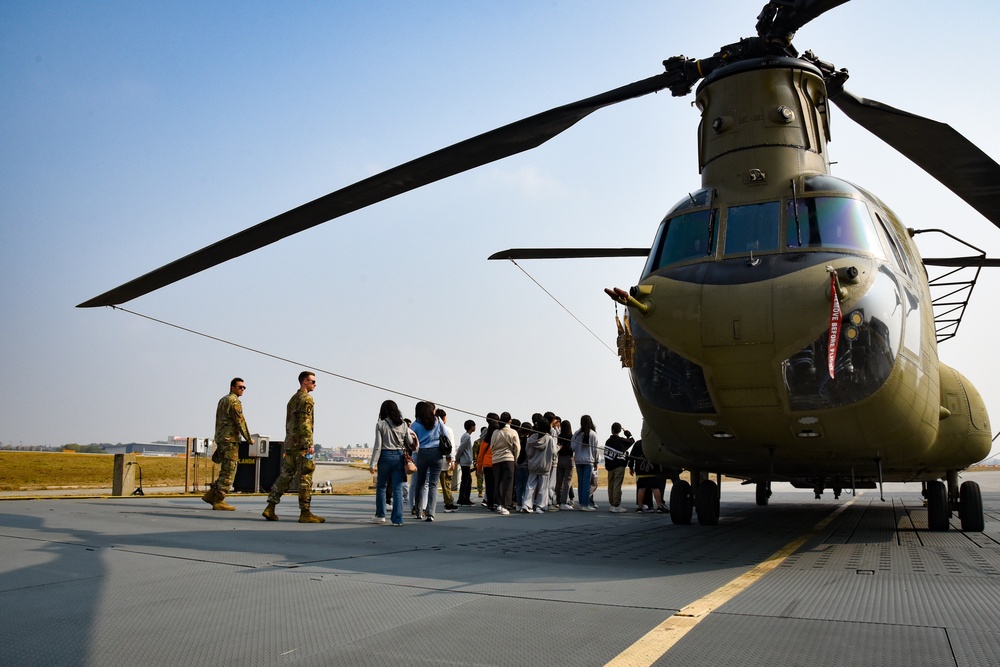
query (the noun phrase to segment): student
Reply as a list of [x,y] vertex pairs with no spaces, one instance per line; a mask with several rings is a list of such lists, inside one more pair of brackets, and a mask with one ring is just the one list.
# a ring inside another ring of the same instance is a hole
[[551,434],[548,422],[539,414],[533,430],[526,443],[528,477],[522,505],[522,511],[532,511],[539,514],[546,512],[549,504],[548,480],[553,461],[556,456],[556,442]]
[[476,428],[474,420],[466,420],[464,424],[465,431],[461,437],[458,449],[455,454],[456,464],[460,470],[461,477],[459,486],[457,506],[472,506],[471,497],[471,471],[474,463],[472,434]]
[[515,463],[520,451],[520,441],[517,433],[511,424],[512,420],[510,413],[505,411],[499,416],[499,427],[493,434],[490,441],[492,453],[492,461],[494,481],[496,488],[497,513],[503,516],[509,515],[509,508],[514,506],[514,479]]
[[558,439],[557,462],[557,484],[556,482],[558,506],[560,510],[571,510],[575,508],[570,504],[572,479],[574,464],[574,456],[572,446],[572,439],[573,433],[571,422],[562,420]]
[[597,451],[598,443],[595,426],[590,415],[582,415],[581,420],[581,427],[573,435],[572,440],[573,454],[575,461],[578,482],[579,502],[579,509],[583,511],[593,511],[597,508],[592,498],[590,481],[597,463]]
[[437,488],[440,477],[443,458],[440,453],[440,438],[445,432],[443,423],[435,414],[435,404],[425,401],[419,401],[415,408],[415,417],[412,428],[419,441],[416,462],[417,469],[416,476],[414,508],[427,507],[419,516],[428,522],[434,522]]
[[605,468],[608,474],[608,492],[611,512],[616,513],[627,512],[625,508],[621,507],[621,489],[627,467],[626,454],[635,442],[631,434],[627,429],[622,436],[623,429],[621,423],[615,422],[611,426],[612,434],[605,443]]
[[403,525],[403,500],[402,488],[405,477],[404,464],[404,449],[412,449],[415,443],[410,439],[410,431],[406,424],[396,403],[391,400],[385,400],[380,407],[379,419],[376,425],[374,443],[369,465],[370,472],[374,475],[377,470],[375,523],[386,523],[386,489],[391,486],[392,499],[391,510],[391,525]]

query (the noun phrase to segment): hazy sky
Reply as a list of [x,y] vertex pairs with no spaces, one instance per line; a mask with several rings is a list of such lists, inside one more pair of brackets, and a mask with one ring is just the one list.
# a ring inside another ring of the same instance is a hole
[[[635,284],[643,262],[637,259],[522,262],[525,269],[601,338],[599,342],[510,262],[486,262],[489,253],[512,246],[648,246],[664,212],[700,184],[695,153],[698,115],[689,98],[655,94],[600,111],[542,147],[341,218],[126,304],[132,310],[296,361],[288,364],[109,309],[75,309],[75,304],[255,223],[384,169],[522,117],[657,74],[668,56],[708,57],[720,46],[750,35],[763,2],[554,2],[26,2],[7,0],[0,11],[0,442],[50,445],[212,435],[215,403],[237,374],[249,385],[243,401],[251,431],[282,437],[284,409],[301,367],[321,369],[450,406],[453,427],[472,414],[508,410],[521,419],[550,408],[577,425],[581,414],[592,413],[603,438],[616,420],[637,431],[641,422],[627,377],[614,354],[614,307],[602,289]],[[849,90],[954,126],[995,158],[1000,158],[1000,136],[993,122],[1000,98],[995,82],[1000,49],[994,34],[1000,9],[989,3],[854,0],[800,30],[794,44],[851,71]],[[913,228],[943,227],[1000,258],[1000,232],[941,185],[833,109],[834,173],[876,192]],[[978,386],[1000,425],[1000,362],[994,346],[1000,270],[983,276],[958,338],[942,345],[941,356]],[[331,446],[371,442],[379,403],[391,396],[411,415],[414,400],[318,372],[316,441]],[[937,249],[920,238],[924,256]]]

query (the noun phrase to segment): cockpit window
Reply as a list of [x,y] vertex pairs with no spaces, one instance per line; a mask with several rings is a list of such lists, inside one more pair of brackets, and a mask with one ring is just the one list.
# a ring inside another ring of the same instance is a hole
[[786,248],[840,248],[855,249],[882,255],[880,243],[867,206],[861,201],[849,197],[802,197],[789,201],[786,220]]
[[656,239],[654,259],[647,268],[645,275],[665,266],[690,260],[706,258],[711,251],[714,234],[714,220],[716,214],[714,210],[701,210],[680,215],[664,221]]
[[844,193],[850,195],[860,196],[862,192],[859,188],[848,182],[836,177],[826,174],[819,174],[804,178],[803,181],[805,192],[833,192]]
[[735,255],[778,251],[779,245],[780,210],[778,201],[731,207],[728,210],[726,226],[725,255]]

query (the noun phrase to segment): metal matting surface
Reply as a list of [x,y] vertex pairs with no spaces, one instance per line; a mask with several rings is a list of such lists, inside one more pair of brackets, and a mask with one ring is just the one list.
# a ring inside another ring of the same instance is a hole
[[[791,618],[737,617],[712,615],[687,636],[681,639],[668,655],[657,661],[655,665],[683,665],[687,667],[717,667],[721,665],[798,665],[812,667],[843,667],[847,665],[870,667],[937,667],[954,664],[948,633],[942,629],[846,622],[827,622]],[[706,643],[714,637],[711,651],[706,651]]]
[[[297,525],[294,497],[279,505],[280,523],[264,522],[262,497],[231,496],[236,512],[214,512],[197,497],[2,502],[0,506],[0,600],[9,621],[4,636],[4,665],[190,664],[517,665],[535,663],[599,665],[612,658],[677,611],[752,569],[794,539],[809,538],[789,560],[709,615],[655,664],[996,664],[999,621],[1000,490],[984,490],[987,526],[984,534],[930,533],[919,527],[926,515],[917,494],[892,495],[886,504],[870,493],[857,497],[821,530],[816,525],[853,499],[813,501],[809,493],[776,492],[769,507],[756,507],[753,491],[725,487],[719,526],[674,526],[666,515],[613,514],[603,511],[500,517],[477,507],[439,516],[434,524],[413,521],[407,514],[403,528],[371,524],[372,497],[315,496],[312,509],[329,520],[323,525]],[[841,652],[804,655],[836,645]],[[941,655],[942,636],[954,653]]]
[[794,571],[765,579],[721,608],[719,612],[809,619],[959,628],[966,627],[1000,628],[1000,581],[980,578],[893,574],[862,575],[851,572],[814,572]]

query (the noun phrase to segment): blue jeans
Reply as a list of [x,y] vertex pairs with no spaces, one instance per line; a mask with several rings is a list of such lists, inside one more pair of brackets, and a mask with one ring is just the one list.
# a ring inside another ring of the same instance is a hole
[[377,466],[376,505],[376,517],[384,518],[386,510],[386,484],[391,484],[393,501],[392,505],[391,518],[393,524],[402,524],[403,501],[402,496],[402,485],[404,477],[403,456],[400,450],[381,450]]
[[581,507],[585,507],[591,504],[591,500],[590,485],[593,468],[592,464],[577,464],[576,467],[578,482],[578,499]]
[[424,497],[426,499],[426,516],[434,516],[436,500],[437,488],[440,477],[442,459],[438,447],[418,449],[415,463],[417,467],[414,500],[413,505],[418,508],[422,506]]
[[526,503],[524,499],[525,492],[529,477],[529,473],[527,467],[516,467],[515,470],[514,487],[515,491],[515,503],[518,507],[525,505],[531,505],[530,501]]

